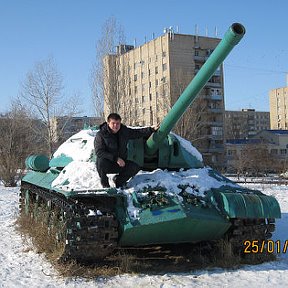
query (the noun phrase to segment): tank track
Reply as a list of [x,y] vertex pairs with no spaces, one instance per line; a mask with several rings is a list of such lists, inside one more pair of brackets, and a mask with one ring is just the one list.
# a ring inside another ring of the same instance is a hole
[[240,249],[238,250],[244,252],[244,242],[248,240],[250,242],[254,240],[259,241],[265,241],[271,238],[272,234],[275,230],[275,219],[231,219],[232,225],[227,234],[229,240],[235,249]]
[[[21,213],[25,213],[27,203],[25,203],[25,192],[29,191],[30,206],[34,209],[41,203],[49,207],[49,217],[57,215],[58,221],[64,223],[55,236],[58,241],[62,241],[64,248],[60,259],[64,261],[71,260],[76,260],[80,262],[95,262],[95,260],[102,260],[108,255],[112,253],[117,246],[118,236],[118,223],[113,213],[113,197],[106,196],[89,197],[85,196],[77,198],[67,198],[62,194],[49,190],[38,187],[34,185],[22,182],[20,196],[20,209]],[[30,209],[30,215],[34,213]]]

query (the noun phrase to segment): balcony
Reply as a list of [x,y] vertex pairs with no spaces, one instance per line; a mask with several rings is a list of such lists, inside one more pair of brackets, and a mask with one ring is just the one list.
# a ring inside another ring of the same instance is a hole
[[208,138],[213,141],[214,140],[223,140],[224,136],[223,138],[223,135],[217,135],[212,134],[208,135]]
[[212,113],[224,113],[224,109],[220,108],[208,108],[208,111]]
[[223,96],[218,94],[214,94],[210,95],[211,98],[209,99],[219,101],[223,100]]
[[202,98],[215,101],[222,101],[223,99],[223,95],[219,94],[206,94],[202,96],[204,97]]
[[210,146],[208,149],[208,151],[214,153],[224,153],[224,145],[218,144],[220,145]]
[[205,86],[209,87],[210,89],[210,87],[213,88],[221,88],[221,83],[219,82],[212,82],[208,81]]
[[224,124],[223,121],[211,121],[210,123],[210,121],[206,123],[209,127],[210,126],[223,127]]
[[207,60],[206,57],[202,56],[194,56],[194,59],[195,61],[204,62]]

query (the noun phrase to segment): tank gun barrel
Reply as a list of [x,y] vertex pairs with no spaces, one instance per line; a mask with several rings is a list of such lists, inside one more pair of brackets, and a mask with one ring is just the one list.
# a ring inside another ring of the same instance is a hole
[[177,122],[192,103],[196,98],[198,94],[215,72],[234,47],[241,40],[245,33],[245,28],[242,24],[238,23],[233,23],[230,27],[225,34],[223,38],[219,43],[213,52],[180,96],[164,119],[161,123],[159,129],[148,138],[145,149],[147,155],[152,155],[156,153],[160,144],[173,128]]

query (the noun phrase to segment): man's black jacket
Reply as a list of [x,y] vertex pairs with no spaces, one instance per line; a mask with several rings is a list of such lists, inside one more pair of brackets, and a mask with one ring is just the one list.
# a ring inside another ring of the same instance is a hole
[[100,129],[96,135],[94,142],[95,152],[98,159],[105,158],[111,161],[117,162],[118,156],[124,160],[128,159],[127,158],[127,146],[128,140],[132,139],[143,138],[141,137],[147,138],[151,135],[154,130],[150,127],[144,128],[139,128],[133,129],[126,126],[122,124],[118,132],[113,134],[108,126],[107,122],[100,125]]

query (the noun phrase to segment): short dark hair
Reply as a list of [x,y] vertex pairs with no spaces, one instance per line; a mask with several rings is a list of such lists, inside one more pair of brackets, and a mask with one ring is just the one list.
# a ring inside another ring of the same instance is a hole
[[116,120],[120,120],[121,122],[121,116],[119,114],[115,113],[110,113],[107,118],[107,122],[111,121],[109,120],[111,119]]

